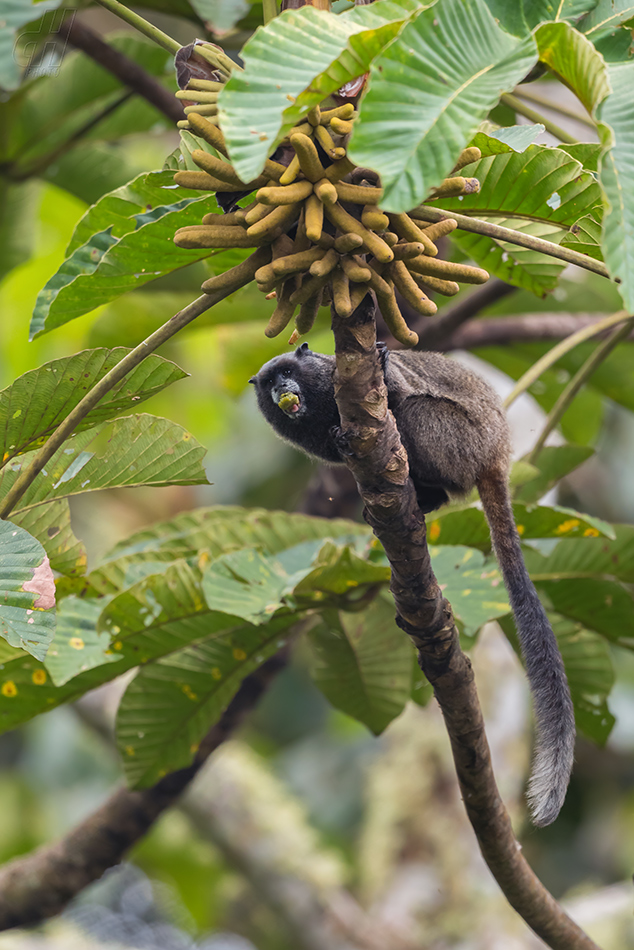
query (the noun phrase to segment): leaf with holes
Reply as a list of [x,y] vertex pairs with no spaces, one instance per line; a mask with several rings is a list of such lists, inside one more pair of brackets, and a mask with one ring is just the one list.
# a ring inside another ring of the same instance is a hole
[[496,563],[492,560],[486,561],[481,552],[475,549],[461,546],[450,546],[442,547],[430,546],[433,569],[443,594],[451,603],[454,615],[462,625],[466,634],[472,637],[483,624],[506,614],[510,609],[508,599]]
[[[8,521],[0,521],[0,635],[13,647],[20,647],[40,661],[44,658],[55,631],[55,592],[54,579],[48,558],[41,544],[24,530]],[[4,696],[9,696],[10,688],[2,686]]]
[[119,661],[121,657],[110,648],[110,639],[108,635],[96,629],[97,621],[105,605],[103,599],[84,599],[77,597],[68,597],[63,600],[58,609],[56,631],[45,660],[45,666],[55,685],[62,686],[74,677],[95,667]]
[[360,113],[353,130],[349,150],[351,159],[360,165],[372,167],[380,174],[384,190],[382,206],[385,210],[401,212],[414,208],[449,174],[460,153],[504,91],[509,91],[524,78],[536,61],[537,53],[532,36],[519,40],[500,29],[483,0],[445,0],[421,13],[372,64],[369,88],[360,105]]
[[87,562],[87,554],[83,543],[74,534],[71,525],[69,502],[66,498],[20,511],[14,511],[11,515],[12,522],[27,531],[42,544],[47,555],[52,569],[67,576],[80,575],[84,573]]

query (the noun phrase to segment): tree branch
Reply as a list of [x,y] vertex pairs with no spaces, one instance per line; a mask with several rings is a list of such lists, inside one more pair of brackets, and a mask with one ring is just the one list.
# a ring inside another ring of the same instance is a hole
[[574,144],[578,142],[578,138],[566,131],[546,117],[521,101],[516,96],[509,94],[503,94],[500,98],[500,102],[508,106],[521,115],[529,119],[531,122],[543,124],[547,131],[564,143],[570,144]]
[[238,691],[218,722],[207,734],[192,765],[166,776],[151,788],[139,790],[119,789],[100,808],[57,843],[45,846],[26,856],[15,859],[0,869],[0,930],[36,924],[61,912],[68,902],[87,885],[96,880],[109,868],[121,861],[127,851],[145,834],[160,815],[176,801],[198,772],[211,753],[235,731],[249,712],[253,709],[275,676],[285,665],[285,658],[279,655],[267,661],[254,673],[244,679]]
[[387,410],[387,393],[375,345],[374,307],[369,294],[350,318],[342,319],[332,310],[336,352],[335,392],[341,419],[341,446],[365,504],[365,517],[386,551],[392,570],[391,589],[396,603],[397,621],[417,646],[420,665],[433,687],[447,726],[465,806],[485,860],[508,900],[524,920],[553,950],[599,950],[594,943],[567,915],[541,883],[524,858],[496,786],[470,661],[460,649],[458,634],[448,601],[444,600],[433,573],[426,541],[426,528],[409,475],[408,464],[392,414]]
[[60,35],[66,38],[71,45],[83,52],[117,78],[120,82],[145,99],[175,123],[186,118],[183,107],[173,94],[143,68],[127,56],[105,42],[98,34],[83,23],[73,14],[64,20],[59,30]]
[[418,349],[429,350],[444,349],[443,343],[459,328],[482,310],[516,291],[516,288],[497,278],[493,278],[466,296],[444,310],[436,317],[432,319],[421,317],[401,296],[399,306],[409,326],[417,332],[419,337]]
[[[472,349],[485,346],[506,345],[516,342],[537,342],[560,340],[587,327],[593,326],[604,315],[598,314],[575,314],[557,313],[547,314],[535,313],[515,316],[473,320],[430,346],[425,342],[424,349],[432,349],[443,352],[459,349]],[[596,335],[597,340],[605,338],[610,331],[604,330]],[[629,333],[629,340],[634,340],[634,330]]]

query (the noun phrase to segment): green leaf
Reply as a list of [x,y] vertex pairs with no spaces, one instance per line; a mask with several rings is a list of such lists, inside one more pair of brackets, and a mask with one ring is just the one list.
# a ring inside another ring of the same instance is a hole
[[384,189],[383,208],[392,211],[406,211],[415,207],[449,173],[462,150],[504,91],[513,89],[516,83],[522,80],[536,61],[536,49],[531,36],[519,41],[499,28],[483,0],[444,0],[441,4],[421,13],[373,63],[368,91],[362,100],[350,143],[350,156],[357,164],[374,168],[380,174]]
[[108,635],[97,631],[96,624],[104,605],[102,600],[71,596],[64,599],[58,607],[56,632],[44,662],[46,668],[56,686],[62,686],[74,677],[86,671],[105,664],[120,661],[120,656],[110,649],[110,639]]
[[61,574],[70,576],[84,574],[87,562],[87,554],[83,543],[75,537],[71,526],[69,502],[66,498],[21,511],[13,512],[11,516],[13,523],[24,529],[41,543],[50,561],[51,568]]
[[117,744],[121,753],[128,783],[134,787],[149,787],[167,773],[188,766],[193,760],[201,741],[220,716],[237,691],[243,679],[284,646],[291,618],[284,618],[263,627],[241,627],[220,640],[209,639],[140,670],[126,691],[118,709],[117,720]]
[[368,609],[360,613],[328,613],[320,624],[309,631],[308,637],[312,658],[312,678],[333,706],[366,725],[375,734],[380,734],[403,709],[411,693],[412,675],[412,647],[407,638],[396,625],[394,605],[382,597],[378,597]]
[[578,467],[594,454],[594,450],[588,447],[572,445],[545,446],[534,465],[539,469],[540,475],[520,488],[515,495],[515,501],[526,504],[534,503],[542,497],[562,478]]
[[561,540],[548,556],[539,555],[535,552],[527,551],[526,555],[530,570],[545,580],[601,578],[613,579],[629,584],[634,583],[634,526],[626,525],[615,525],[615,539],[598,538],[572,539]]
[[22,72],[14,53],[14,48],[17,36],[24,25],[32,23],[46,12],[58,8],[61,0],[41,0],[36,4],[29,0],[3,0],[2,11],[2,19],[0,23],[0,87],[7,90],[18,88]]
[[484,623],[508,613],[510,607],[500,574],[494,562],[486,562],[481,552],[471,548],[456,546],[437,547],[430,546],[433,569],[443,594],[451,603],[454,615],[462,624],[467,635],[472,636]]
[[206,22],[207,26],[215,32],[220,35],[233,29],[238,22],[250,9],[250,4],[245,0],[191,0],[191,5],[201,19]]
[[[0,455],[3,465],[8,459],[40,447],[92,387],[101,379],[130,351],[122,346],[111,350],[103,348],[82,351],[71,356],[49,362],[20,376],[8,387],[0,392]],[[138,405],[179,379],[188,375],[173,363],[152,353],[108,393],[100,402],[78,425],[75,431],[84,431],[124,413],[136,410]]]
[[289,590],[289,575],[271,558],[266,557],[253,549],[243,549],[216,559],[203,573],[203,589],[208,606],[212,609],[235,616],[256,624],[266,623],[283,605],[283,594]]
[[[511,150],[521,153],[532,144],[537,136],[545,131],[545,127],[541,124],[536,124],[532,125],[523,125],[507,127],[503,127],[491,133],[489,137],[509,146]],[[484,133],[478,133],[477,137]],[[491,151],[486,154],[493,154]]]
[[620,281],[618,289],[628,312],[634,311],[634,172],[631,161],[634,148],[634,101],[631,94],[634,81],[634,63],[613,64],[607,68],[612,92],[597,109],[597,116],[605,126],[602,136],[604,143],[613,145],[600,161],[600,179],[604,189],[608,205],[605,215],[602,246],[604,259],[613,279]]
[[505,0],[486,0],[488,6],[495,18],[506,31],[518,36],[523,36],[530,32],[537,24],[546,21],[574,20],[593,9],[598,0],[520,0],[514,3],[509,3]]
[[600,745],[606,743],[615,721],[614,717],[610,712],[606,701],[614,682],[614,674],[611,656],[607,645],[598,638],[581,627],[564,620],[560,621],[555,620],[554,626],[566,670],[574,708],[577,727],[585,736]]
[[[206,451],[181,427],[163,418],[142,414],[115,420],[110,437],[101,453],[89,450],[92,442],[100,439],[104,431],[101,427],[73,436],[54,455],[17,504],[16,511],[21,511],[50,500],[84,492],[107,488],[144,485],[208,484],[201,461]],[[27,453],[18,460],[8,463],[0,473],[0,497],[5,496],[22,469],[28,467],[34,453]]]
[[634,649],[634,637],[632,629],[632,618],[634,614],[634,600],[629,591],[618,582],[597,578],[584,577],[577,579],[560,578],[555,580],[541,580],[536,577],[536,583],[541,593],[546,595],[552,608],[562,615],[581,624],[586,628],[598,633],[611,642],[630,649]]
[[599,103],[611,92],[605,62],[592,43],[581,33],[566,23],[545,23],[535,31],[535,38],[539,52],[540,60],[545,63],[552,72],[573,91],[592,116]]
[[575,251],[586,255],[597,260],[603,260],[601,245],[602,237],[602,226],[592,217],[587,215],[578,220],[560,242],[562,247],[568,247]]
[[585,170],[593,172],[598,172],[598,166],[600,158],[604,150],[604,146],[597,143],[573,143],[575,144],[562,143],[556,147],[572,156],[571,157],[580,162]]
[[240,549],[257,547],[265,554],[276,555],[305,541],[352,536],[370,537],[369,529],[364,525],[342,519],[326,519],[263,509],[248,509],[237,506],[218,506],[186,512],[171,520],[156,523],[133,534],[113,547],[89,576],[89,581],[97,589],[109,594],[125,584],[126,573],[131,565],[144,562],[170,562],[180,558],[196,557],[200,551],[206,551],[212,559]]
[[[520,504],[514,504],[513,509],[514,517],[519,533],[523,540],[540,538],[589,537],[601,536],[615,538],[613,527],[605,521],[582,514],[572,509],[558,506],[540,506],[530,507]],[[428,524],[428,538],[430,543],[444,545],[464,545],[486,551],[491,549],[490,533],[482,508],[468,507],[440,514]]]
[[[179,200],[136,216],[137,228],[118,238],[113,235],[111,227],[93,234],[89,240],[78,248],[64,262],[38,295],[30,327],[31,339],[60,326],[110,301],[159,277],[214,254],[207,249],[183,249],[173,245],[173,235],[178,228],[199,223],[203,215],[214,210],[210,197],[180,197],[175,195]],[[165,180],[172,178],[172,172],[164,172]],[[227,255],[221,250],[214,253]]]
[[0,180],[0,245],[3,251],[0,260],[0,281],[4,278],[12,269],[30,259],[34,249],[37,232],[34,221],[38,211],[40,196],[39,183],[32,181],[13,183],[4,178]]
[[55,591],[53,574],[46,554],[41,544],[24,530],[8,521],[0,521],[0,634],[12,647],[20,647],[38,659],[43,659],[53,636],[55,628]]
[[[324,543],[316,554],[312,562],[312,569],[299,579],[294,588],[295,596],[309,595],[314,592],[341,597],[358,595],[363,589],[388,582],[390,578],[390,570],[383,553],[378,564],[368,560],[368,543],[362,535],[355,545],[349,544],[342,545],[331,542]],[[289,562],[294,554],[290,552],[284,552],[284,556]]]
[[586,35],[595,40],[625,23],[625,21],[634,16],[634,3],[630,0],[599,0],[591,11],[578,25],[580,30]]
[[[601,210],[601,191],[593,176],[583,171],[579,163],[561,150],[532,145],[522,153],[510,152],[490,156],[468,166],[467,174],[481,181],[481,192],[458,199],[443,199],[435,203],[440,207],[517,230],[522,233],[559,243],[572,225],[585,215],[597,216]],[[490,272],[510,283],[541,295],[553,289],[565,265],[544,254],[465,231],[456,231],[452,237],[456,244]]]
[[220,120],[234,168],[243,180],[249,181],[261,172],[266,157],[285,136],[293,125],[314,106],[347,82],[367,72],[371,61],[398,33],[424,6],[419,0],[379,0],[370,7],[363,7],[339,16],[306,6],[298,10],[288,10],[255,33],[244,46],[241,55],[245,64],[244,72],[235,72],[219,96]]

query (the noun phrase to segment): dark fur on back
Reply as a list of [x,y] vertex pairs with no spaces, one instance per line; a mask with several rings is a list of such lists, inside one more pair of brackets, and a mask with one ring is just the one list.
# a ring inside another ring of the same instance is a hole
[[[491,531],[493,544],[508,592],[536,708],[538,742],[529,793],[535,825],[547,825],[556,818],[564,799],[572,766],[575,734],[573,710],[562,660],[551,626],[524,564],[519,536],[513,518],[508,482],[510,447],[508,426],[502,405],[495,391],[482,379],[458,363],[439,354],[408,351],[392,353],[382,352],[389,407],[394,415],[409,460],[410,472],[423,513],[438,509],[451,495],[465,495],[477,486]],[[314,353],[304,344],[293,353],[276,357],[263,366],[251,382],[255,384],[259,407],[278,434],[313,457],[335,464],[343,462],[333,432],[340,423],[334,392],[335,357]],[[280,408],[280,398],[289,392],[297,396],[297,404],[291,411]]]

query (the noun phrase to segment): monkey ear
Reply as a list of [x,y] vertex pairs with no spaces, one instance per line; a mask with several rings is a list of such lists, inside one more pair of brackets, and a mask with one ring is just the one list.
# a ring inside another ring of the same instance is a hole
[[307,342],[304,342],[298,347],[296,351],[298,355],[304,355],[309,352],[309,347]]
[[256,377],[254,376],[248,380],[249,384],[255,384],[256,382]]

